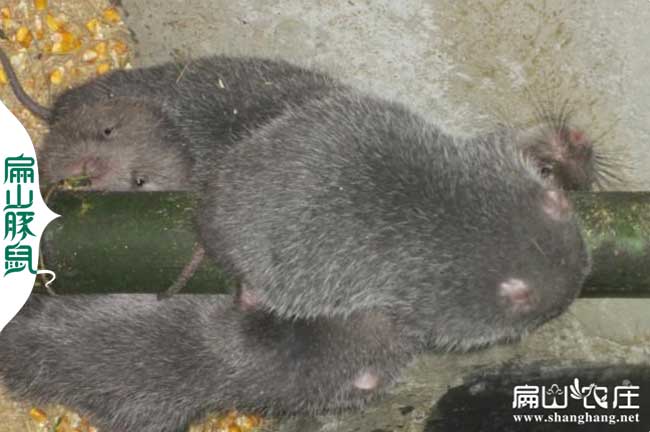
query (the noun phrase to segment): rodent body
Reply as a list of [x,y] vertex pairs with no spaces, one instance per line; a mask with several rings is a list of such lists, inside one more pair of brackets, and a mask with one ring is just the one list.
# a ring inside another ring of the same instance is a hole
[[45,296],[34,295],[20,313],[0,334],[0,374],[5,385],[16,395],[38,402],[58,402],[75,408],[103,432],[175,432],[183,430],[189,421],[199,418],[209,411],[246,410],[267,414],[283,414],[331,411],[361,406],[381,392],[358,389],[353,383],[364,375],[366,367],[381,371],[381,389],[391,382],[408,358],[409,348],[403,345],[397,331],[380,313],[357,314],[344,321],[324,320],[283,321],[262,313],[243,313],[233,308],[231,299],[225,296],[183,295],[159,302],[154,295]]
[[566,307],[576,295],[590,265],[583,241],[563,192],[548,186],[532,163],[513,146],[508,135],[485,142],[455,140],[401,106],[346,90],[315,100],[280,117],[240,143],[225,156],[221,168],[213,173],[198,219],[206,251],[239,275],[255,304],[286,318],[307,318],[323,316],[346,316],[355,311],[376,308],[403,309],[398,314],[413,317],[413,331],[436,346],[469,347],[515,337]]

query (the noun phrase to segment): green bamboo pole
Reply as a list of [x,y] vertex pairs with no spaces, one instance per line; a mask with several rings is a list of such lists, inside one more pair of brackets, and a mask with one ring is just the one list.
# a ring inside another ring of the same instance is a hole
[[593,265],[591,274],[586,282],[581,295],[585,297],[650,297],[650,192],[601,192],[599,193],[573,193],[571,197],[581,220],[585,237],[592,255]]
[[[86,193],[66,191],[54,193],[48,200],[48,206],[62,217],[52,222],[45,231],[41,243],[44,267],[56,272],[57,278],[51,287],[57,294],[139,292],[156,293],[171,285],[190,259],[196,239],[194,220],[195,199],[189,193]],[[201,293],[224,293],[230,290],[231,282],[218,266],[206,259],[182,292]]]
[[[58,274],[52,288],[59,294],[125,292],[145,292],[156,293],[171,285],[190,259],[196,239],[194,220],[195,199],[188,193],[86,193],[66,191],[54,194],[48,201],[50,208],[63,216],[46,228],[42,242],[44,265]],[[650,193],[617,192],[573,193],[572,199],[583,225],[585,236],[593,257],[593,271],[583,290],[582,295],[592,297],[650,297]],[[182,292],[189,293],[223,293],[231,291],[233,283],[216,264],[207,258]]]

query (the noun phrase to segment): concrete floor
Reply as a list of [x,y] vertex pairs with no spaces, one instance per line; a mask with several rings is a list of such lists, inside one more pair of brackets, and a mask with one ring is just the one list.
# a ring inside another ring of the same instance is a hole
[[[347,82],[389,98],[402,101],[452,132],[468,134],[487,129],[497,121],[526,122],[533,118],[533,100],[552,108],[553,101],[570,100],[578,121],[594,137],[605,133],[597,148],[620,156],[630,166],[627,181],[616,188],[650,190],[650,154],[647,143],[650,137],[650,81],[645,76],[650,67],[650,2],[641,0],[620,2],[555,0],[538,1],[496,0],[461,2],[452,0],[318,1],[287,0],[282,2],[247,0],[236,2],[216,0],[151,1],[123,0],[128,23],[138,41],[136,65],[159,63],[174,57],[191,57],[214,53],[244,54],[283,58],[324,69]],[[545,360],[549,362],[587,361],[644,363],[650,360],[650,300],[581,300],[564,316],[546,326],[521,344],[465,355],[434,355],[419,359],[407,373],[405,383],[397,388],[389,398],[361,414],[352,414],[338,418],[302,419],[279,426],[284,430],[421,430],[433,402],[450,386],[478,365],[495,364],[514,359],[521,361]],[[399,407],[415,406],[412,412],[402,416]]]
[[[650,25],[650,2],[645,0],[610,1],[564,0],[527,1],[511,0],[458,1],[450,0],[316,1],[286,0],[278,3],[260,0],[229,1],[219,0],[123,0],[128,22],[138,41],[136,66],[158,63],[175,56],[190,57],[213,53],[247,54],[286,58],[305,65],[315,65],[356,86],[404,102],[452,132],[469,134],[484,130],[497,121],[526,122],[532,119],[534,101],[550,107],[568,98],[578,121],[593,137],[605,134],[598,144],[599,150],[619,155],[629,167],[627,181],[616,188],[650,190],[650,152],[647,147],[650,137]],[[407,379],[385,401],[360,414],[351,414],[338,418],[301,419],[278,426],[283,430],[383,430],[420,431],[434,401],[461,377],[479,365],[491,365],[514,359],[521,361],[545,360],[551,364],[588,361],[646,363],[650,360],[650,300],[581,300],[564,316],[542,328],[523,343],[465,355],[433,355],[419,360],[406,374]],[[415,409],[404,416],[398,408],[412,405]]]

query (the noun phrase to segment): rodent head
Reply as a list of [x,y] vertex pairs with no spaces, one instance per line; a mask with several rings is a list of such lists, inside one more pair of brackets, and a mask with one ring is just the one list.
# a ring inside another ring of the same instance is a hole
[[39,156],[45,180],[50,183],[76,177],[85,177],[91,184],[82,188],[87,190],[126,191],[189,190],[190,161],[183,151],[183,144],[170,121],[158,107],[138,99],[123,97],[112,97],[76,104],[54,112],[49,132],[44,141],[44,147]]
[[423,227],[421,250],[428,246],[432,250],[426,262],[413,264],[408,271],[411,279],[409,291],[403,296],[409,299],[405,310],[412,308],[413,327],[417,328],[426,345],[438,349],[469,349],[486,346],[495,342],[516,341],[543,323],[565,311],[577,296],[590,269],[590,258],[577,221],[564,191],[550,187],[540,178],[531,162],[520,154],[504,158],[494,155],[500,151],[489,146],[477,146],[464,150],[473,154],[465,159],[473,163],[472,170],[464,170],[464,178],[455,178],[436,186],[438,199],[428,210],[419,211],[420,216],[436,211],[436,217],[430,219],[435,225],[433,230]]
[[515,139],[518,147],[523,150],[524,154],[532,159],[542,177],[551,185],[566,190],[591,190],[596,180],[596,161],[593,143],[587,136],[585,132],[557,122],[549,121],[518,133]]
[[116,71],[65,92],[57,98],[52,108],[43,107],[34,101],[23,89],[6,54],[0,48],[0,61],[18,100],[35,115],[48,122],[50,130],[45,139],[44,150],[39,155],[42,177],[48,182],[56,182],[73,177],[83,177],[91,182],[84,190],[125,191],[190,190],[190,161],[182,151],[183,144],[175,132],[174,126],[159,105],[129,95],[116,97],[110,89],[117,87],[123,92],[128,92],[129,71]]

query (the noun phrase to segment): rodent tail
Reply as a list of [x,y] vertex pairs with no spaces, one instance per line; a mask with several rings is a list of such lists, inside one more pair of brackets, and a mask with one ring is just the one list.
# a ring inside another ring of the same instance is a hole
[[12,89],[17,99],[35,115],[42,119],[48,121],[51,117],[51,111],[47,108],[40,105],[27,94],[22,87],[8,57],[4,51],[0,48],[0,62],[2,65],[9,80]]

